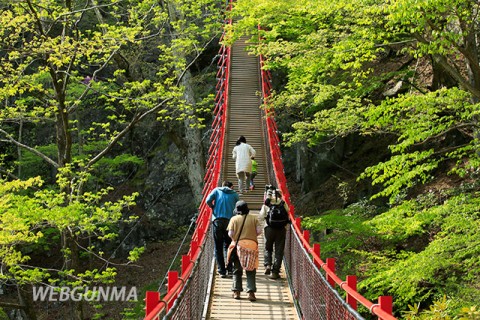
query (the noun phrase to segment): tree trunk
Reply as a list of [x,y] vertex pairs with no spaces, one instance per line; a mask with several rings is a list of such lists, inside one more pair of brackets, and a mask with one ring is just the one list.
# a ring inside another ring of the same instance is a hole
[[17,286],[17,291],[18,299],[20,303],[23,307],[23,312],[25,316],[26,319],[31,320],[37,320],[35,308],[33,304],[33,300],[23,287],[19,286]]
[[[195,127],[191,127],[192,122],[188,117],[184,120],[185,134],[185,140],[187,148],[186,155],[188,178],[196,203],[200,204],[202,197],[203,183],[205,163],[203,150],[201,129]],[[187,104],[194,106],[195,104],[195,98],[193,89],[191,83],[191,75],[189,71],[186,71],[181,81],[185,89],[184,96]],[[193,111],[191,111],[192,115]]]
[[[476,33],[472,30],[465,35],[465,44],[464,44],[466,55],[466,64],[468,72],[469,80],[472,86],[480,91],[480,74],[478,53],[476,37]],[[475,97],[475,102],[479,101],[479,97]]]
[[[195,114],[194,108],[188,112],[187,117],[184,121],[185,141],[187,147],[186,153],[187,171],[189,183],[197,205],[201,203],[202,197],[203,183],[205,163],[202,144],[202,138],[200,129],[190,126],[193,122],[188,116]],[[194,107],[196,103],[194,91],[191,82],[192,75],[189,70],[177,70],[180,83],[184,86],[184,91],[183,95],[187,104]],[[172,21],[177,21],[183,18],[181,12],[177,10],[174,3],[168,3],[168,9],[171,22]],[[184,52],[176,51],[175,55],[179,61],[185,61],[187,60]],[[172,40],[178,37],[176,32],[171,33]]]
[[[76,273],[80,271],[80,264],[78,248],[71,234],[67,231],[62,231],[62,247],[65,251],[70,253],[64,253],[64,263],[63,270],[69,270],[73,269]],[[82,300],[79,301],[72,301],[73,307],[73,313],[71,316],[72,320],[84,320],[83,311],[83,305]]]
[[295,176],[295,181],[298,183],[302,182],[305,174],[305,172],[307,161],[306,147],[305,143],[301,142],[296,145],[296,155]]
[[458,85],[458,82],[452,77],[450,75],[442,66],[442,65],[438,63],[437,63],[433,58],[431,62],[432,64],[432,70],[433,74],[432,83],[431,89],[434,91],[438,90],[443,87],[450,88],[451,88]]
[[[17,147],[18,159],[19,164],[18,167],[17,175],[21,178],[22,176],[22,163],[21,165],[22,159],[22,149],[21,147]],[[18,140],[21,144],[22,143],[23,131],[23,119],[20,119],[19,121]]]

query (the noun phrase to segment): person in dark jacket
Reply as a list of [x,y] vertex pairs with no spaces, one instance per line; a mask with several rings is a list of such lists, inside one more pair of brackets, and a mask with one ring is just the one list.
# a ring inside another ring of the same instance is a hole
[[227,228],[229,222],[232,217],[236,202],[239,201],[239,195],[232,189],[233,185],[230,181],[224,181],[222,187],[218,187],[211,191],[206,200],[206,204],[213,210],[212,217],[212,226],[214,242],[214,249],[217,265],[217,270],[221,277],[223,278],[227,277],[227,272],[232,275],[232,263],[225,267],[225,258],[227,253],[227,249],[231,243],[231,239],[228,235]]
[[[265,239],[264,258],[265,274],[270,276],[270,278],[275,280],[280,278],[280,272],[284,255],[284,250],[288,225],[291,222],[286,223],[284,227],[276,228],[268,225],[266,219],[267,221],[268,212],[271,205],[283,205],[287,213],[289,212],[289,208],[287,204],[284,200],[280,189],[276,189],[272,186],[267,186],[265,200],[259,213],[258,218],[262,225],[265,221],[264,234]],[[273,265],[272,262],[272,255],[273,257]]]

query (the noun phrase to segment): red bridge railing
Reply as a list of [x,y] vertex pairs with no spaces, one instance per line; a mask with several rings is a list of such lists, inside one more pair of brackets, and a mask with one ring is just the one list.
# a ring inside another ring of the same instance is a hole
[[[393,302],[391,296],[380,296],[377,303],[373,303],[358,293],[356,276],[348,276],[344,282],[335,273],[335,259],[327,258],[325,263],[320,257],[320,244],[310,245],[310,231],[301,229],[301,218],[295,218],[295,212],[286,183],[286,179],[281,154],[277,125],[274,119],[274,110],[268,101],[271,94],[271,74],[263,68],[264,64],[264,58],[260,56],[262,88],[266,118],[266,128],[270,153],[271,164],[277,185],[281,190],[290,209],[290,213],[293,223],[287,239],[285,253],[285,261],[288,276],[290,280],[292,292],[297,303],[299,311],[303,319],[362,319],[356,310],[359,303],[364,306],[373,314],[384,320],[392,320],[396,319],[392,314],[392,306]],[[346,293],[346,301],[335,291],[336,285]],[[325,278],[319,271],[325,271]]]
[[203,198],[199,207],[195,230],[192,237],[188,254],[182,256],[180,277],[177,271],[168,271],[167,292],[163,298],[158,291],[147,291],[145,301],[146,320],[159,319],[167,315],[169,319],[201,319],[208,288],[208,275],[213,262],[213,241],[210,229],[211,209],[205,204],[205,199],[212,190],[219,185],[223,157],[225,134],[225,129],[228,100],[230,69],[230,47],[222,46],[219,53],[216,94],[215,101],[214,118],[212,124],[212,132],[210,137],[209,158],[207,162],[204,181]]

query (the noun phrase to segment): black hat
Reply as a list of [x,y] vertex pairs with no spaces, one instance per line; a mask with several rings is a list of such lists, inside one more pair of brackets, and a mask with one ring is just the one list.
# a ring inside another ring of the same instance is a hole
[[239,200],[241,201],[237,201],[236,204],[234,211],[235,215],[236,214],[244,215],[249,213],[249,209],[247,203],[243,200]]

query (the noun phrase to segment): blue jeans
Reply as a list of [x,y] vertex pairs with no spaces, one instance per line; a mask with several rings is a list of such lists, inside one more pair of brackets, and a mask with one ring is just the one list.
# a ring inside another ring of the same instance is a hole
[[228,235],[227,227],[230,219],[224,218],[219,218],[212,221],[212,226],[214,242],[214,251],[216,259],[217,265],[217,271],[221,274],[226,274],[227,270],[230,271],[232,270],[232,263],[230,263],[226,269],[225,257],[227,256],[227,250],[232,240]]
[[250,175],[250,187],[254,186],[254,178],[255,178],[257,174],[256,172],[252,172]]

